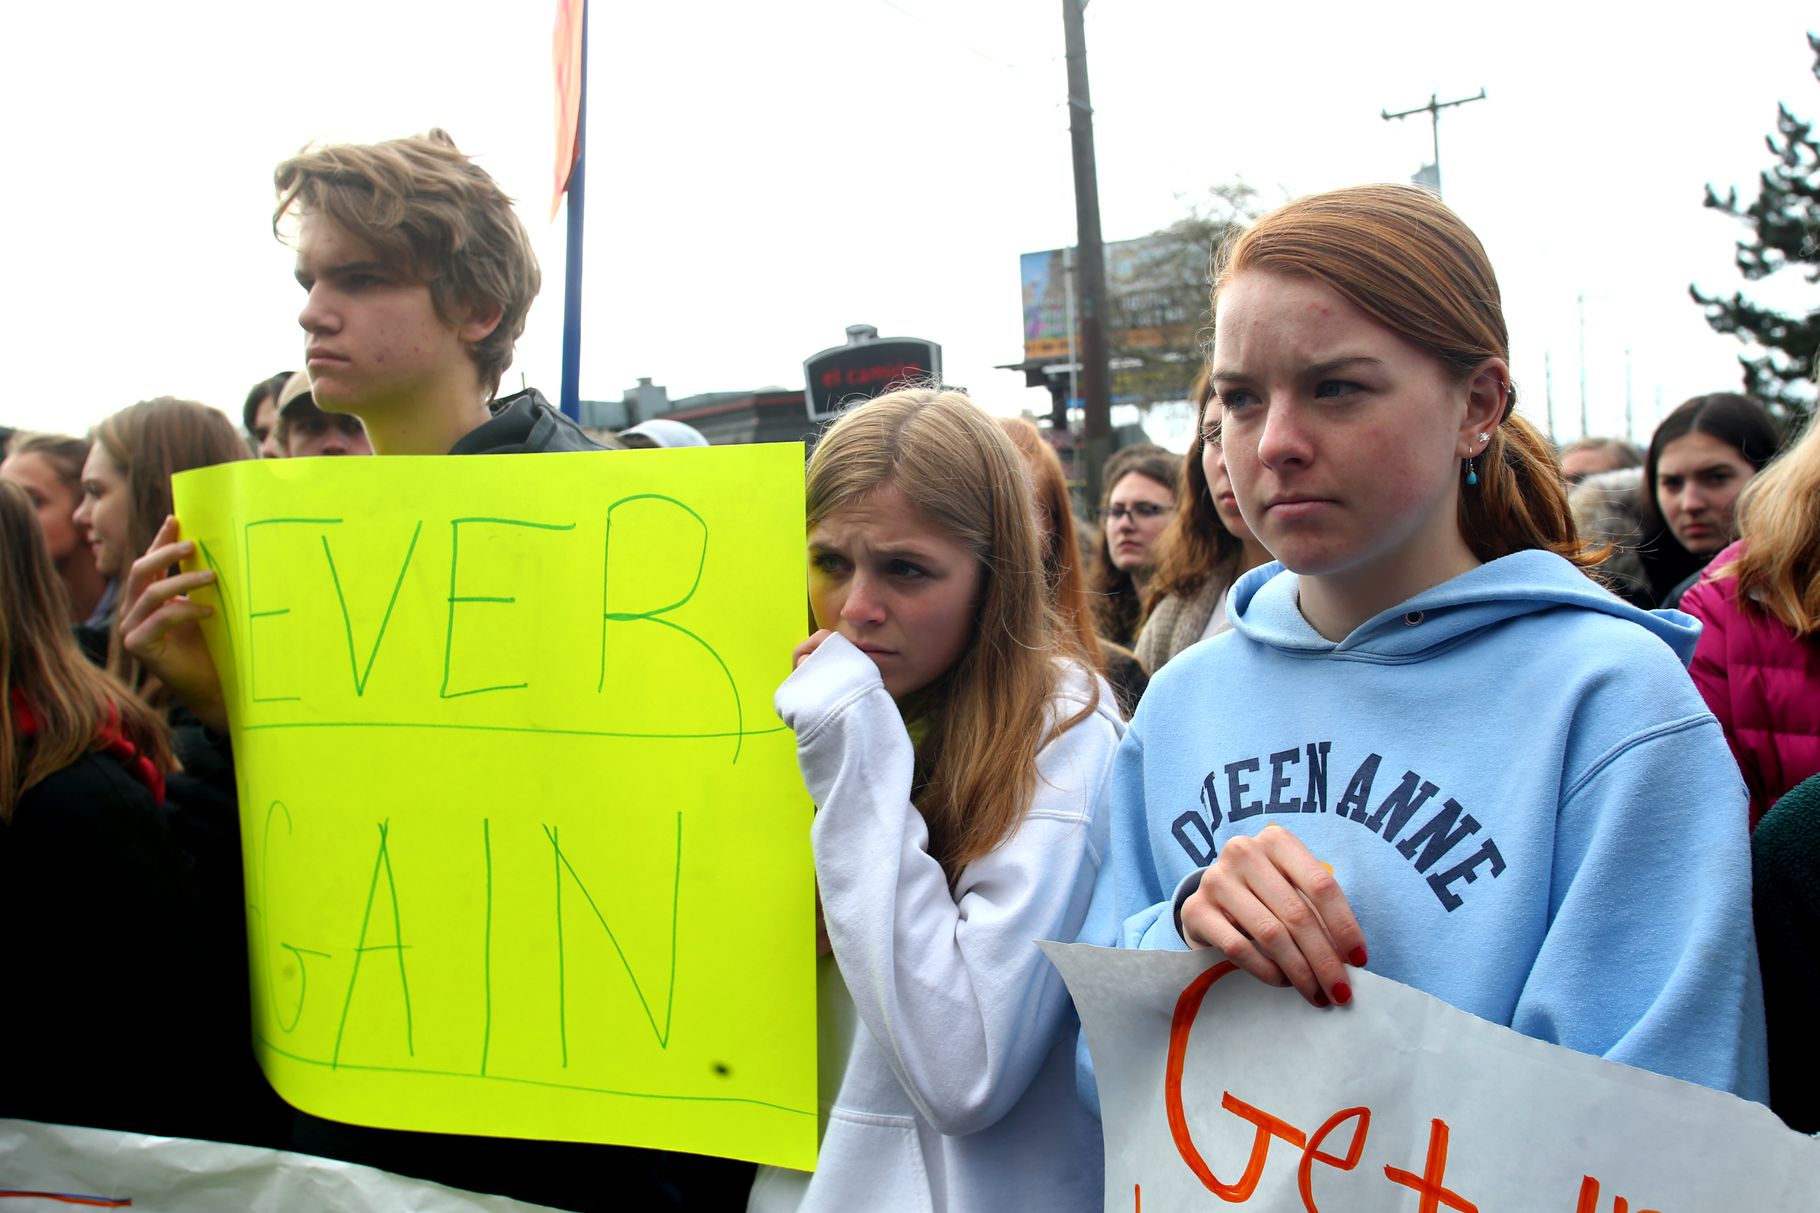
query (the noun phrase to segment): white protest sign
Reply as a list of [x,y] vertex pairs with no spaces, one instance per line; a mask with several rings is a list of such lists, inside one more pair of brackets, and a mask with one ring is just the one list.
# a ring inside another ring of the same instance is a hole
[[1094,1059],[1106,1139],[1107,1213],[1222,1208],[1343,1213],[1688,1213],[1715,1210],[1820,1209],[1820,1142],[1790,1131],[1766,1108],[1733,1096],[1537,1042],[1364,970],[1351,973],[1354,999],[1347,1008],[1313,1009],[1293,990],[1265,986],[1211,952],[1177,953],[1043,944],[1072,991]]
[[290,1213],[308,1210],[333,1210],[339,1213],[533,1213],[546,1208],[498,1196],[470,1193],[350,1163],[268,1149],[13,1120],[0,1120],[0,1198],[8,1209],[129,1208],[138,1213]]

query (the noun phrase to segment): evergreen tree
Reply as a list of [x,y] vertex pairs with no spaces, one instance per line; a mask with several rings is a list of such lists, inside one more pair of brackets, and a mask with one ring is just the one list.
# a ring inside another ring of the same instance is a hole
[[[1820,148],[1812,123],[1799,121],[1786,105],[1778,105],[1777,132],[1765,140],[1777,163],[1761,175],[1758,198],[1741,209],[1735,187],[1722,197],[1708,184],[1703,205],[1736,217],[1748,227],[1750,236],[1738,242],[1736,264],[1746,281],[1759,281],[1787,268],[1801,266],[1807,283],[1820,283]],[[1799,417],[1813,409],[1816,354],[1820,354],[1820,308],[1793,317],[1753,303],[1740,290],[1727,298],[1707,295],[1690,285],[1690,292],[1714,329],[1761,348],[1760,356],[1740,356],[1745,390],[1785,416]],[[1814,76],[1820,81],[1820,37],[1810,33],[1807,38],[1815,55]]]

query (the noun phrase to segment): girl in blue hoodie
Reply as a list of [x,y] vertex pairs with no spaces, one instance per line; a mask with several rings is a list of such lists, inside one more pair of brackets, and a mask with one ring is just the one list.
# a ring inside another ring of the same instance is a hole
[[1224,250],[1216,270],[1211,375],[1219,406],[1205,441],[1220,444],[1243,517],[1277,561],[1246,573],[1229,595],[1231,631],[1186,650],[1152,681],[1114,764],[1108,852],[1082,938],[1133,947],[1216,947],[1257,979],[1292,986],[1317,1007],[1350,1002],[1349,966],[1364,966],[1538,1039],[1759,1099],[1766,1093],[1761,992],[1752,933],[1744,790],[1721,733],[1684,670],[1699,630],[1685,615],[1636,611],[1594,584],[1582,571],[1598,559],[1577,541],[1552,448],[1516,413],[1498,286],[1480,242],[1442,202],[1415,188],[1372,185],[1299,199],[1266,216]]

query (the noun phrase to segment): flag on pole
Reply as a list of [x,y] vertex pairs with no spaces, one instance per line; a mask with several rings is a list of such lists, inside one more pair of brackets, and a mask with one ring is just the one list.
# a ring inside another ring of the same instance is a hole
[[553,42],[556,130],[556,150],[551,218],[556,216],[579,154],[578,131],[582,103],[583,45],[583,23],[586,0],[558,0]]

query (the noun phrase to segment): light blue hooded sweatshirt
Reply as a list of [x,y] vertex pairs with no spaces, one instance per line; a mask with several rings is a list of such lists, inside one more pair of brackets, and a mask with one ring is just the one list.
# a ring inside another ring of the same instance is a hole
[[[1273,562],[1244,575],[1229,595],[1233,629],[1179,654],[1150,683],[1114,762],[1103,864],[1081,940],[1107,946],[1184,949],[1175,910],[1228,839],[1279,824],[1331,867],[1365,934],[1371,970],[1537,1039],[1762,1101],[1767,1094],[1764,1012],[1752,920],[1746,792],[1721,731],[1686,673],[1700,624],[1679,612],[1644,612],[1619,601],[1559,556],[1531,549],[1477,567],[1370,619],[1338,643],[1323,639],[1299,613],[1296,576]],[[1079,1055],[1083,1096],[1096,1103],[1084,1041]]]

